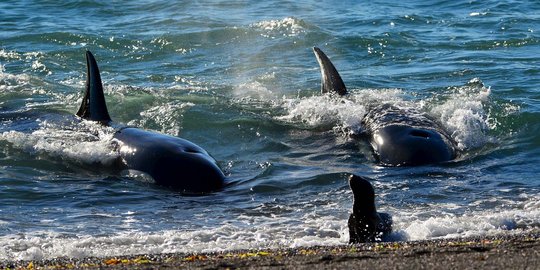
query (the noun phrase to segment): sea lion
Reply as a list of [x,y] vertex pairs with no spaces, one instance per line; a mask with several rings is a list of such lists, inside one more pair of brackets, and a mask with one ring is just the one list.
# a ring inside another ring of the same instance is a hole
[[352,174],[349,178],[349,185],[353,193],[353,210],[349,218],[348,223],[350,239],[349,244],[380,241],[382,237],[388,235],[392,229],[392,219],[390,215],[386,213],[378,213],[375,206],[375,193],[373,188],[368,179],[364,177]]

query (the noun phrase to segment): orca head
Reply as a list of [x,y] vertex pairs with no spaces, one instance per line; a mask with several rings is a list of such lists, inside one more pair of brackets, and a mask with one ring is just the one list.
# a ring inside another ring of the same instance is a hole
[[155,164],[151,172],[151,174],[157,184],[187,193],[206,193],[221,190],[224,186],[224,182],[225,176],[213,158],[211,158],[203,149],[193,148],[188,146],[181,149],[169,149],[160,154],[155,157]]
[[118,144],[118,148],[124,164],[130,169],[141,171],[150,175],[156,184],[174,189],[186,193],[205,193],[219,190],[224,187],[225,177],[217,163],[204,149],[189,141],[181,138],[131,127],[126,127],[117,131],[114,136]]
[[450,141],[443,135],[434,129],[413,127],[408,125],[392,124],[376,130],[372,133],[371,143],[378,158],[383,165],[392,166],[411,166],[443,162],[453,160],[456,155],[455,150]]

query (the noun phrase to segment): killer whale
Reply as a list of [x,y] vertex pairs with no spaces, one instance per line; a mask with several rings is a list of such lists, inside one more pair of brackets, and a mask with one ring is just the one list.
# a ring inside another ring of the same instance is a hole
[[133,127],[112,125],[112,121],[107,109],[99,69],[96,61],[91,51],[86,51],[87,75],[84,98],[76,115],[85,120],[97,121],[104,125],[112,126],[116,129],[113,138],[113,143],[119,153],[119,165],[123,169],[140,171],[152,177],[156,184],[188,193],[205,193],[220,190],[225,186],[225,176],[215,160],[202,148],[187,140],[176,137],[145,130]]
[[375,193],[373,187],[367,178],[352,174],[349,178],[349,185],[353,193],[353,208],[348,221],[349,235],[349,243],[353,244],[356,243],[375,242],[380,240],[391,232],[392,228],[392,219],[390,215],[386,213],[378,213],[375,206]]
[[[363,127],[375,154],[381,164],[387,166],[411,166],[443,162],[455,159],[458,154],[456,144],[438,122],[418,110],[412,109],[405,110],[390,104],[378,104],[370,107],[362,119]],[[321,93],[334,93],[342,97],[347,94],[347,89],[339,73],[331,61],[321,49],[314,47],[314,52],[321,70]]]

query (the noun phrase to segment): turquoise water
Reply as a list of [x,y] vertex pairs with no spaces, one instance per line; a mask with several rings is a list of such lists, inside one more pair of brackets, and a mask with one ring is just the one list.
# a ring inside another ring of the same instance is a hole
[[[348,172],[373,177],[379,209],[394,216],[394,231],[387,241],[414,240],[521,232],[540,228],[540,136],[540,34],[540,4],[532,1],[407,1],[403,3],[343,1],[191,1],[175,3],[168,1],[109,1],[87,0],[62,4],[57,1],[1,1],[0,11],[0,259],[31,259],[153,253],[215,251],[248,248],[264,248],[346,244],[349,238],[346,223],[353,202],[346,181]],[[112,165],[117,155],[110,143],[112,131],[91,123],[79,122],[72,116],[82,99],[86,69],[84,55],[86,49],[93,51],[101,68],[110,115],[115,121],[190,139],[212,154],[227,174],[229,186],[221,192],[204,196],[186,196],[154,185],[130,172],[117,172]],[[456,162],[420,167],[379,167],[367,142],[351,137],[362,130],[360,120],[369,104],[385,102],[400,106],[415,106],[440,121],[464,152]],[[321,47],[336,65],[352,94],[344,100],[320,95],[320,73],[311,47]]]

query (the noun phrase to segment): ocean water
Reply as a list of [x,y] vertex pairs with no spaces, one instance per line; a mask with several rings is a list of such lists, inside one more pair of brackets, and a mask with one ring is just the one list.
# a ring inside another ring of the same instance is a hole
[[[394,231],[386,241],[416,240],[517,233],[540,229],[540,3],[534,1],[330,1],[299,0],[257,1],[105,1],[97,0],[57,1],[6,0],[0,3],[0,260],[37,259],[178,252],[202,252],[254,248],[267,248],[346,244],[348,240],[347,218],[351,210],[352,194],[346,183],[349,172],[373,178],[379,210],[393,215]],[[228,186],[222,191],[202,196],[187,196],[155,185],[129,172],[118,173],[111,165],[118,155],[111,145],[112,130],[87,122],[79,122],[73,115],[81,101],[85,78],[85,50],[91,50],[100,64],[110,115],[117,122],[186,138],[205,148],[214,156],[228,176]],[[367,142],[350,136],[362,131],[361,119],[368,105],[383,102],[401,106],[415,106],[438,120],[457,142],[463,155],[449,163],[417,167],[379,167]],[[351,93],[346,99],[332,98],[320,94],[320,72],[311,47],[321,47],[335,63]]]

